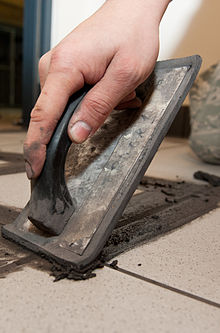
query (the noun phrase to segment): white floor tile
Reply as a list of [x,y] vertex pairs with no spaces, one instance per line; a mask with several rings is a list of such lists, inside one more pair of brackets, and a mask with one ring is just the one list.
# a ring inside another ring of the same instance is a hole
[[169,149],[183,145],[185,145],[187,140],[182,138],[169,137],[165,137],[161,144],[159,148],[159,150],[165,149]]
[[60,332],[136,332],[182,332],[215,333],[219,332],[220,322],[219,310],[211,306],[190,299],[160,288],[110,269],[106,268],[98,272],[98,277],[90,280],[77,282],[65,280],[56,283],[52,283],[52,278],[42,272],[26,268],[25,271],[14,273],[1,281],[0,290],[1,294],[0,303],[0,320],[1,332],[5,333],[12,332],[20,333],[31,332],[53,333]]
[[[166,332],[191,332],[195,333],[212,332],[219,332],[220,322],[220,311],[213,307],[155,286],[113,270],[106,268],[97,272],[97,278],[78,282],[63,280],[57,283],[53,283],[51,278],[46,273],[26,268],[20,272],[13,273],[0,281],[0,325],[2,333],[15,332],[40,332],[44,333],[69,332]],[[180,229],[155,241],[124,254],[119,257],[119,265],[127,269],[182,289],[216,301],[220,301],[219,284],[220,269],[219,267],[220,259],[219,240],[220,236],[219,223],[219,210],[187,225]],[[219,167],[205,165],[195,157],[186,143],[182,141],[168,140],[163,143],[156,156],[147,174],[152,176],[170,179],[176,179],[176,175],[182,179],[193,181],[192,174],[199,169],[220,175]],[[24,173],[0,176],[0,204],[23,208],[30,197],[30,185]],[[25,133],[0,133],[0,151],[21,152]],[[143,266],[136,266],[139,262]]]
[[20,208],[23,208],[26,204],[30,197],[30,183],[25,173],[16,173],[18,174],[14,174],[4,175],[0,176],[0,203],[1,205],[12,206]]
[[158,151],[150,165],[146,173],[147,176],[165,179],[172,180],[178,180],[178,179],[196,183],[204,183],[193,178],[193,173],[199,170],[220,176],[220,166],[203,163],[192,151],[189,146],[187,141],[184,140],[182,144],[164,149],[163,148]]
[[132,271],[149,278],[154,279],[172,286],[198,295],[216,302],[220,302],[220,212],[219,208],[199,218],[177,230],[163,236],[155,240],[121,255],[117,258],[119,262],[119,267]]
[[20,132],[9,132],[11,133],[6,132],[0,133],[0,151],[8,152],[23,153],[23,144],[26,134],[27,133],[22,131]]

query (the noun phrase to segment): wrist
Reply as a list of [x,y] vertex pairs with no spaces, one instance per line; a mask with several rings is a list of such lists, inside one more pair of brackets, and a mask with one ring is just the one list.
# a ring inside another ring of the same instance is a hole
[[151,18],[158,26],[169,4],[172,0],[107,0],[104,5],[105,6],[109,6],[115,8],[120,7],[121,10],[122,8],[124,13],[132,11],[132,12],[136,11],[139,12],[141,16],[147,15],[146,16],[146,18],[149,19],[149,14]]
[[144,13],[149,14],[149,13],[156,22],[159,25],[164,13],[166,10],[171,0],[135,0],[134,3],[136,3],[141,8]]

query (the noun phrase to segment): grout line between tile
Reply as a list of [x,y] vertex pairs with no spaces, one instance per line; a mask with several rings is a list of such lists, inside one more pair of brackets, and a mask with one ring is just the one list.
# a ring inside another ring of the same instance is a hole
[[179,294],[183,296],[188,297],[197,301],[202,302],[211,306],[213,306],[220,309],[220,303],[215,302],[213,301],[199,296],[188,292],[171,286],[161,282],[145,277],[130,271],[124,269],[117,266],[115,267],[113,267],[109,264],[105,263],[104,265],[109,268],[112,269],[119,271],[119,272],[130,276],[146,282],[160,287]]

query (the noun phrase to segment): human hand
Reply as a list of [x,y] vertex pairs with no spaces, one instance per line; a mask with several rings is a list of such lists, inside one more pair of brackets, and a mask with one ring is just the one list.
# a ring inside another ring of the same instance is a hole
[[71,95],[82,87],[86,83],[94,85],[82,102],[78,110],[72,117],[69,123],[68,130],[69,137],[76,143],[80,143],[86,140],[89,135],[93,135],[114,108],[125,108],[129,107],[136,108],[142,103],[136,96],[135,91],[136,87],[146,79],[153,69],[157,58],[159,46],[158,30],[161,18],[170,0],[108,0],[97,12],[77,27],[54,48],[42,57],[39,64],[39,70],[41,89],[41,93],[31,113],[31,118],[26,140],[24,144],[24,156],[28,178],[34,178],[38,177],[43,167],[46,155],[46,149],[54,130]]

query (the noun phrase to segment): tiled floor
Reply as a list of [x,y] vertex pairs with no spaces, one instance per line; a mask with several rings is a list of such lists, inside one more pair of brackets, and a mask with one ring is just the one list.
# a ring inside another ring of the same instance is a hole
[[[0,279],[0,325],[2,333],[15,332],[43,332],[144,332],[220,332],[220,280],[220,208],[166,235],[121,255],[117,258],[119,266],[122,270],[117,271],[107,267],[97,271],[97,278],[85,281],[76,281],[63,280],[53,284],[53,278],[45,272],[27,267],[20,271],[10,274],[4,279]],[[193,181],[192,173],[200,169],[220,176],[220,167],[203,164],[193,155],[186,140],[172,139],[166,139],[161,146],[150,167],[147,174],[155,177]],[[23,207],[30,196],[29,183],[22,172],[15,175],[0,176],[0,205]],[[21,152],[24,133],[0,133],[0,151]]]

